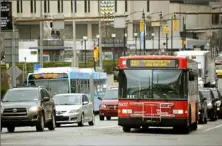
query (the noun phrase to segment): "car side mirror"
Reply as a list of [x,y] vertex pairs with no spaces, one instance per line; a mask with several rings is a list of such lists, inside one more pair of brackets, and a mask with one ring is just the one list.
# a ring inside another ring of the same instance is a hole
[[83,104],[83,105],[87,105],[89,102],[88,101],[84,101]]
[[100,100],[102,100],[102,98],[100,97],[97,98]]
[[49,101],[51,99],[49,97],[45,97],[44,96],[43,101]]
[[192,71],[190,71],[189,74],[189,81],[194,81],[195,77],[195,73]]
[[208,99],[206,98],[201,99],[204,101]]

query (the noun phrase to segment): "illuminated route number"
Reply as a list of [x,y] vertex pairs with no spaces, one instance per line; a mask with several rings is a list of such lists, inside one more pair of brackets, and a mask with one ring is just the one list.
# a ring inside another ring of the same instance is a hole
[[178,62],[175,60],[130,60],[129,65],[129,67],[178,67]]

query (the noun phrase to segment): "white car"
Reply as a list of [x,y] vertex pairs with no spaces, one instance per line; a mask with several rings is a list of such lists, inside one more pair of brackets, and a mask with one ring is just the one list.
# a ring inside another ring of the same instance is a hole
[[94,125],[95,119],[93,111],[93,106],[92,102],[90,102],[87,96],[88,95],[83,94],[73,93],[71,94],[58,94],[53,97],[55,103],[56,109],[56,126],[58,127],[62,125],[60,124],[69,124],[78,123],[78,126],[83,126],[85,122],[88,122],[89,125]]

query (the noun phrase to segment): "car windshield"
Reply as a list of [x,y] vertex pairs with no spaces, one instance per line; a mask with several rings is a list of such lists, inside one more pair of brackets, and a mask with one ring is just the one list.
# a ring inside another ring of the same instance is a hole
[[11,89],[13,90],[8,90],[3,99],[3,102],[15,102],[30,101],[35,101],[39,99],[38,89],[23,89],[15,90]]
[[215,70],[222,70],[222,65],[216,65],[215,68]]
[[105,99],[118,99],[118,89],[110,89],[112,90],[107,90],[105,95]]
[[53,98],[56,105],[81,105],[82,101],[81,95],[55,95]]
[[207,98],[207,99],[211,99],[210,90],[202,90],[198,93],[200,94],[200,99]]
[[158,99],[164,98],[165,99],[175,99],[186,98],[185,96],[186,74],[181,70],[169,70],[164,69],[160,70],[122,70],[121,69],[119,86],[120,90],[120,98],[124,98],[139,99],[137,98],[147,99],[151,98]]

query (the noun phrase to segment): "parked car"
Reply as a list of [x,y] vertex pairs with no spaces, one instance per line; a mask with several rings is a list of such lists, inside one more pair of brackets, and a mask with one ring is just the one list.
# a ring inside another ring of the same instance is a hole
[[204,99],[205,98],[206,98],[207,106],[207,114],[210,119],[210,120],[215,121],[218,119],[217,106],[215,103],[215,100],[214,95],[212,90],[208,88],[201,88],[203,89],[199,89],[201,97],[202,95]]
[[92,102],[90,102],[87,96],[88,95],[83,94],[74,93],[70,94],[58,94],[53,97],[54,100],[56,105],[56,126],[58,127],[62,125],[60,124],[67,124],[78,123],[78,126],[83,126],[85,122],[88,122],[89,125],[94,125],[95,121],[95,119],[93,111],[93,106]]
[[49,130],[54,130],[55,128],[55,105],[53,100],[46,89],[42,87],[23,87],[21,88],[13,88],[8,90],[4,96],[2,100],[2,108],[1,113],[2,111],[1,123],[2,127],[7,127],[8,132],[14,132],[15,128],[15,127],[28,126],[36,126],[36,130],[39,131],[43,131],[45,126],[47,126]]
[[222,98],[220,93],[218,89],[216,88],[211,88],[212,91],[214,95],[214,103],[217,108],[217,112],[219,118],[220,117],[222,113]]
[[98,99],[102,100],[100,105],[99,106],[99,114],[100,120],[104,120],[104,118],[105,116],[107,120],[111,120],[111,117],[117,117],[118,115],[118,88],[109,88],[111,89],[107,89],[106,93],[103,99],[101,98]]
[[207,100],[206,102],[207,98],[204,97],[203,94],[202,95],[200,91],[199,93],[199,123],[202,124],[207,124],[208,115],[207,114]]

